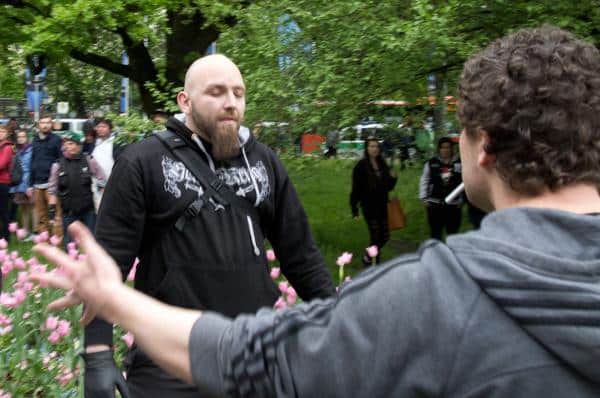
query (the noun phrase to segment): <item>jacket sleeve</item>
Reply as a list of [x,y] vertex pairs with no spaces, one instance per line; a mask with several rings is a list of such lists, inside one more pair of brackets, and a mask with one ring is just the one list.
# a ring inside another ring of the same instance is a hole
[[59,168],[59,164],[56,162],[54,163],[53,163],[50,170],[50,174],[48,182],[48,193],[51,195],[56,196],[57,192]]
[[358,206],[360,202],[361,190],[361,175],[360,177],[361,172],[359,167],[360,163],[358,163],[354,168],[352,174],[352,188],[350,196],[350,205],[353,217],[357,217],[359,215]]
[[10,171],[11,160],[13,155],[13,151],[12,146],[13,145],[7,144],[0,148],[0,170],[6,170]]
[[419,198],[421,201],[425,201],[429,196],[430,174],[430,172],[429,161],[425,163],[422,175],[421,174],[419,185]]
[[[112,175],[104,191],[98,214],[96,226],[96,238],[100,244],[117,263],[124,279],[126,277],[133,264],[141,243],[145,223],[146,209],[142,170],[134,162],[122,157],[115,165],[112,171]],[[85,346],[92,344],[112,344],[112,326],[104,321],[96,318],[85,328]]]
[[[243,315],[231,320],[213,313],[204,313],[193,326],[189,340],[190,366],[194,383],[202,396],[261,397],[365,397],[414,396],[442,396],[463,330],[471,313],[470,309],[479,296],[480,290],[448,286],[458,281],[445,267],[425,267],[421,263],[404,260],[365,272],[344,287],[336,299],[318,300],[277,311],[261,310],[254,316]],[[432,280],[431,273],[434,268],[438,268],[439,277]],[[415,312],[415,303],[419,303],[419,310]]]
[[[33,142],[32,144],[30,166],[29,183],[28,188],[33,187],[35,179],[36,161],[37,161],[36,152]],[[35,143],[35,138],[34,141]]]
[[106,178],[105,174],[103,170],[98,163],[93,157],[89,156],[87,158],[89,166],[93,176],[95,177],[97,181],[97,185],[100,187],[104,187],[106,184]]
[[310,300],[316,298],[328,297],[336,294],[332,279],[321,254],[315,244],[304,209],[291,182],[287,173],[278,159],[273,156],[275,171],[275,203],[274,216],[270,225],[266,230],[267,236],[280,262],[282,272],[303,300]]

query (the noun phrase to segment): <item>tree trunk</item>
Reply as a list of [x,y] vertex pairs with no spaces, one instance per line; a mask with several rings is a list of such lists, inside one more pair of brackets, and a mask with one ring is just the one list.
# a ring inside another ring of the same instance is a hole
[[217,40],[219,32],[214,25],[203,27],[206,22],[204,17],[200,12],[196,12],[193,16],[186,15],[170,10],[168,14],[169,25],[172,29],[166,40],[166,77],[167,81],[178,86],[183,86],[186,71],[192,62],[205,54],[211,43]]

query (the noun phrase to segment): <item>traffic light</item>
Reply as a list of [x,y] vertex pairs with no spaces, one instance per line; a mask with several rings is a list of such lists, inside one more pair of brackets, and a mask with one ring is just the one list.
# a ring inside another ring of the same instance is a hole
[[31,54],[27,56],[27,64],[33,76],[40,75],[46,66],[46,58],[45,54]]

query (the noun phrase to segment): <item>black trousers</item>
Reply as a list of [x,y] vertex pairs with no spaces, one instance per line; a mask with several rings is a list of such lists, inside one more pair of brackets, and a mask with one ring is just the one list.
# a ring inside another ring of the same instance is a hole
[[0,184],[0,221],[2,222],[2,226],[0,230],[0,238],[4,238],[8,242],[10,237],[9,234],[8,227],[10,215],[10,197],[9,193],[10,185],[8,184]]
[[160,368],[138,347],[134,345],[128,354],[125,361],[127,370],[127,384],[130,392],[133,398],[199,398],[199,391],[193,386],[185,383],[167,373]]
[[427,208],[428,221],[430,229],[430,237],[438,240],[442,240],[444,229],[447,235],[457,233],[460,227],[462,215],[461,206],[430,203]]

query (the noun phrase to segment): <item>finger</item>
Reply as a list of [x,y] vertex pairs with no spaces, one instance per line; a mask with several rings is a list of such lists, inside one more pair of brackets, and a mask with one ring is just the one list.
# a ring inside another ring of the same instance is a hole
[[97,317],[97,310],[94,309],[89,306],[86,306],[82,315],[79,321],[81,325],[85,326],[89,324],[91,321]]
[[48,306],[49,311],[56,311],[72,307],[81,304],[82,300],[77,296],[73,294],[68,294],[52,302]]
[[73,285],[71,281],[65,276],[51,273],[41,273],[37,274],[30,274],[28,279],[38,284],[42,287],[48,286],[64,290],[68,290],[72,289]]
[[58,266],[64,267],[65,272],[69,275],[71,275],[78,270],[81,269],[81,265],[75,260],[70,257],[65,253],[61,250],[56,247],[43,243],[34,246],[33,249],[34,252],[40,254],[51,262]]
[[83,223],[77,221],[72,223],[68,228],[69,233],[77,243],[83,250],[88,256],[97,255],[101,253],[105,254],[105,252],[99,244],[95,240],[92,234],[89,230]]

